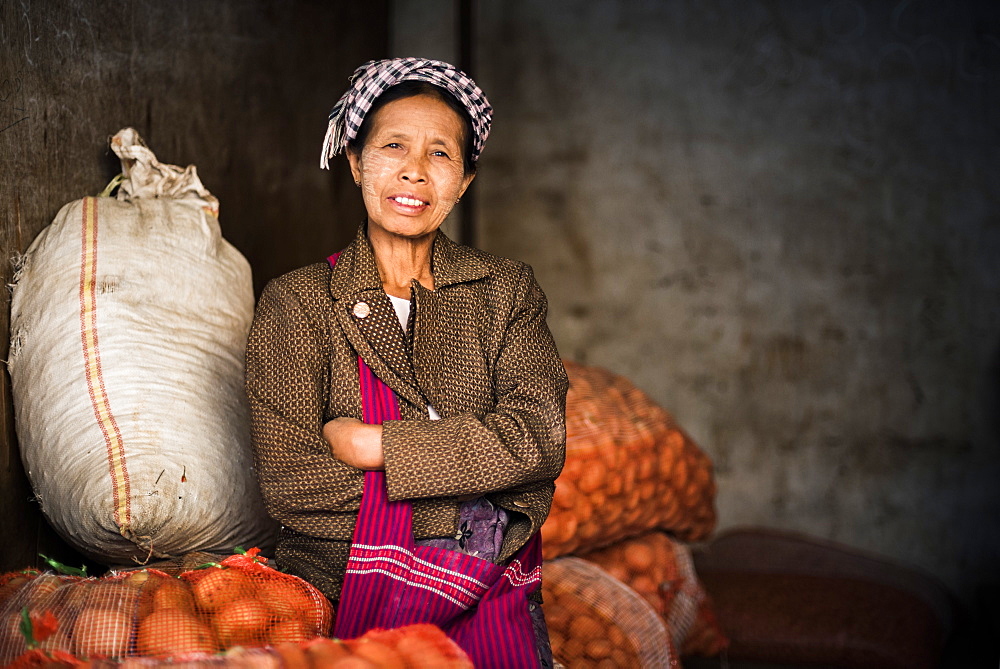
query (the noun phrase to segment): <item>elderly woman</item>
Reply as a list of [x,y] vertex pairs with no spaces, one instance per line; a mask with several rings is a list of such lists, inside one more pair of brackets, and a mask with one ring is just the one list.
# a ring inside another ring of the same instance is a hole
[[552,663],[539,598],[540,560],[538,532],[549,511],[554,485],[564,460],[566,375],[545,320],[547,302],[529,266],[454,243],[438,229],[475,177],[476,163],[490,128],[492,107],[470,77],[443,62],[410,58],[370,62],[356,71],[350,88],[333,109],[321,164],[343,149],[368,213],[355,238],[341,253],[271,281],[260,298],[247,348],[247,389],[251,404],[255,462],[267,509],[282,525],[276,557],[281,568],[311,581],[337,604],[337,636],[352,636],[373,628],[428,621],[442,626],[481,666],[546,666]]

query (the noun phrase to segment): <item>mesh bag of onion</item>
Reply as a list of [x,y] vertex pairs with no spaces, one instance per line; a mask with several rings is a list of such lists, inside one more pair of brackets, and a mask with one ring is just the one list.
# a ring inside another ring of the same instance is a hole
[[728,640],[718,623],[711,600],[696,574],[690,547],[660,531],[652,531],[647,533],[583,555],[582,558],[599,566],[612,576],[627,585],[649,603],[665,622],[673,644],[683,657],[692,655],[715,656],[728,647]]
[[630,667],[667,667],[678,660],[663,621],[650,604],[635,592],[593,563],[574,557],[565,557],[543,563],[543,583],[544,607],[554,658],[563,665],[576,669]]
[[663,529],[686,541],[697,541],[709,535],[715,524],[715,487],[710,460],[666,412],[627,379],[599,368],[565,362],[570,381],[566,413],[567,426],[566,463],[557,481],[552,509],[543,529],[543,556],[548,559],[601,546],[653,529]]
[[332,625],[332,607],[317,589],[300,579],[274,570],[253,550],[200,568],[181,571],[177,577],[151,567],[95,579],[26,570],[0,575],[0,665],[17,669],[33,667],[164,667],[339,667],[360,669],[378,667],[432,667],[442,669],[473,669],[467,654],[434,625],[413,625],[391,630],[373,630],[359,638],[345,641],[325,637]]
[[121,572],[98,578],[57,575],[52,573],[15,575],[6,580],[15,587],[0,586],[0,663],[11,663],[29,651],[41,651],[51,656],[114,660],[136,656],[166,659],[211,655],[237,647],[256,647],[287,642],[301,642],[329,633],[333,613],[329,601],[311,585],[301,579],[270,568],[254,549],[245,554],[235,555],[201,569],[186,571],[176,578],[156,569]]

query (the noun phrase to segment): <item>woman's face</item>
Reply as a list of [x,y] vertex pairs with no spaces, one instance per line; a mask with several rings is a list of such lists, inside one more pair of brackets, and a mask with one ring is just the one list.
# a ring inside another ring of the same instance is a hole
[[426,94],[391,101],[376,112],[368,138],[359,155],[349,150],[347,154],[355,181],[360,180],[370,227],[374,226],[392,235],[415,239],[434,233],[471,182],[474,175],[465,175],[463,165],[463,121],[455,111],[438,98]]

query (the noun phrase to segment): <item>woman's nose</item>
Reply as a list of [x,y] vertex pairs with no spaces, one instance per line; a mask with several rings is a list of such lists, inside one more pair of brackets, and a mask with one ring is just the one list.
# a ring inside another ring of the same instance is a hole
[[426,181],[426,163],[420,156],[413,156],[408,158],[401,173],[402,179],[412,183],[422,183]]

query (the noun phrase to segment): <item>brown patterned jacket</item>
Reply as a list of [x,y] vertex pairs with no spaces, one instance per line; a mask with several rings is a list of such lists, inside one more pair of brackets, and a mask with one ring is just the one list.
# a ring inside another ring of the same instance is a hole
[[[506,561],[539,529],[549,512],[554,484],[564,462],[566,375],[545,319],[548,304],[529,266],[456,244],[439,231],[432,250],[433,292],[413,281],[409,334],[404,334],[382,284],[364,225],[355,240],[342,252],[334,269],[319,262],[270,281],[259,300],[247,348],[246,388],[250,400],[255,464],[266,508],[282,526],[276,557],[281,567],[314,583],[329,597],[337,600],[360,502],[364,473],[335,460],[320,432],[325,422],[341,416],[362,418],[356,357],[359,353],[375,374],[396,392],[403,420],[383,423],[383,443],[389,499],[413,499],[415,537],[455,536],[461,501],[481,494],[512,513],[500,558]],[[358,318],[353,307],[363,301],[371,307],[367,316]],[[442,420],[430,421],[427,404],[436,408]]]

